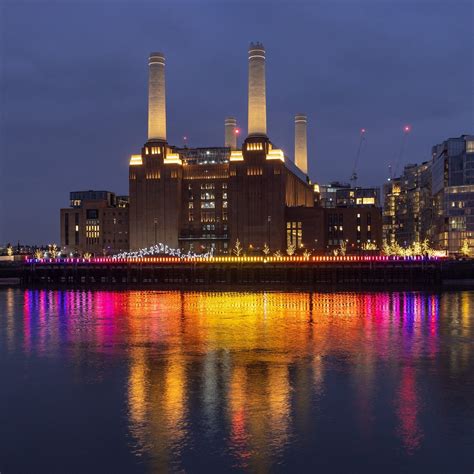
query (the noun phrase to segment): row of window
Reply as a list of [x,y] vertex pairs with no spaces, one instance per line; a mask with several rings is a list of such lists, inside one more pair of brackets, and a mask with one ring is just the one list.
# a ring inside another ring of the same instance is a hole
[[[214,222],[216,221],[215,212],[201,212],[201,216],[200,222],[206,223],[207,222]],[[188,213],[188,221],[193,223],[194,219],[194,213],[191,209]],[[229,219],[228,218],[227,211],[223,209],[222,216],[222,221],[225,222]]]
[[286,227],[287,246],[293,245],[295,248],[299,248],[302,244],[302,222],[287,222]]
[[[216,183],[211,183],[213,182],[209,183],[201,183],[200,185],[200,189],[203,190],[215,190],[216,188]],[[221,185],[222,189],[227,189],[227,182],[222,182]],[[192,184],[190,183],[188,183],[188,190],[192,190],[193,188]]]

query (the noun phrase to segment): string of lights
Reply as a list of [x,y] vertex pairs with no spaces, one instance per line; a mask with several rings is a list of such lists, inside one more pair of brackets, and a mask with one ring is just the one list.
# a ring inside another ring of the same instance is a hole
[[181,259],[207,259],[213,257],[214,249],[212,248],[208,252],[199,254],[195,253],[190,250],[187,252],[182,252],[181,249],[172,248],[161,242],[150,247],[141,249],[133,252],[123,252],[112,256],[112,259],[131,259],[155,256],[163,256],[177,257]]

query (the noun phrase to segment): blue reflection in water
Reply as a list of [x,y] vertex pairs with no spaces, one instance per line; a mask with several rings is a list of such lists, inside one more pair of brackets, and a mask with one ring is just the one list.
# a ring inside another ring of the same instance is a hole
[[[463,292],[438,295],[422,293],[302,293],[256,292],[234,293],[132,291],[128,292],[19,290],[0,291],[0,339],[3,371],[10,383],[0,399],[4,408],[0,470],[47,472],[174,470],[198,471],[243,469],[262,472],[279,469],[368,471],[381,463],[390,471],[463,467],[468,445],[474,444],[472,352],[474,293]],[[57,426],[51,430],[29,430],[21,427],[30,422]],[[14,441],[16,428],[21,432],[21,447]],[[435,447],[442,441],[447,451]],[[43,453],[55,445],[49,457]],[[21,456],[25,448],[31,455]],[[25,392],[30,403],[24,404]],[[96,439],[108,440],[97,445]]]

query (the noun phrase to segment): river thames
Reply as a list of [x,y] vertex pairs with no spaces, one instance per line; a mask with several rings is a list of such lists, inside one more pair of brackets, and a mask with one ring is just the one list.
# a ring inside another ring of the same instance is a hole
[[472,473],[474,467],[474,292],[425,293],[421,292],[314,293],[306,292],[227,292],[30,290],[6,289],[0,291],[0,364],[2,379],[0,394],[0,473],[183,472],[382,472]]

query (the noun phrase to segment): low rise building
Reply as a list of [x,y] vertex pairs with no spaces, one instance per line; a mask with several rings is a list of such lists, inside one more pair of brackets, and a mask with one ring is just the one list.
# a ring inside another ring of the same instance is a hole
[[129,215],[128,196],[120,196],[108,191],[90,191],[79,191],[70,193],[70,207],[60,209],[61,252],[71,255],[79,255],[90,254],[95,256],[110,255],[129,250]]

